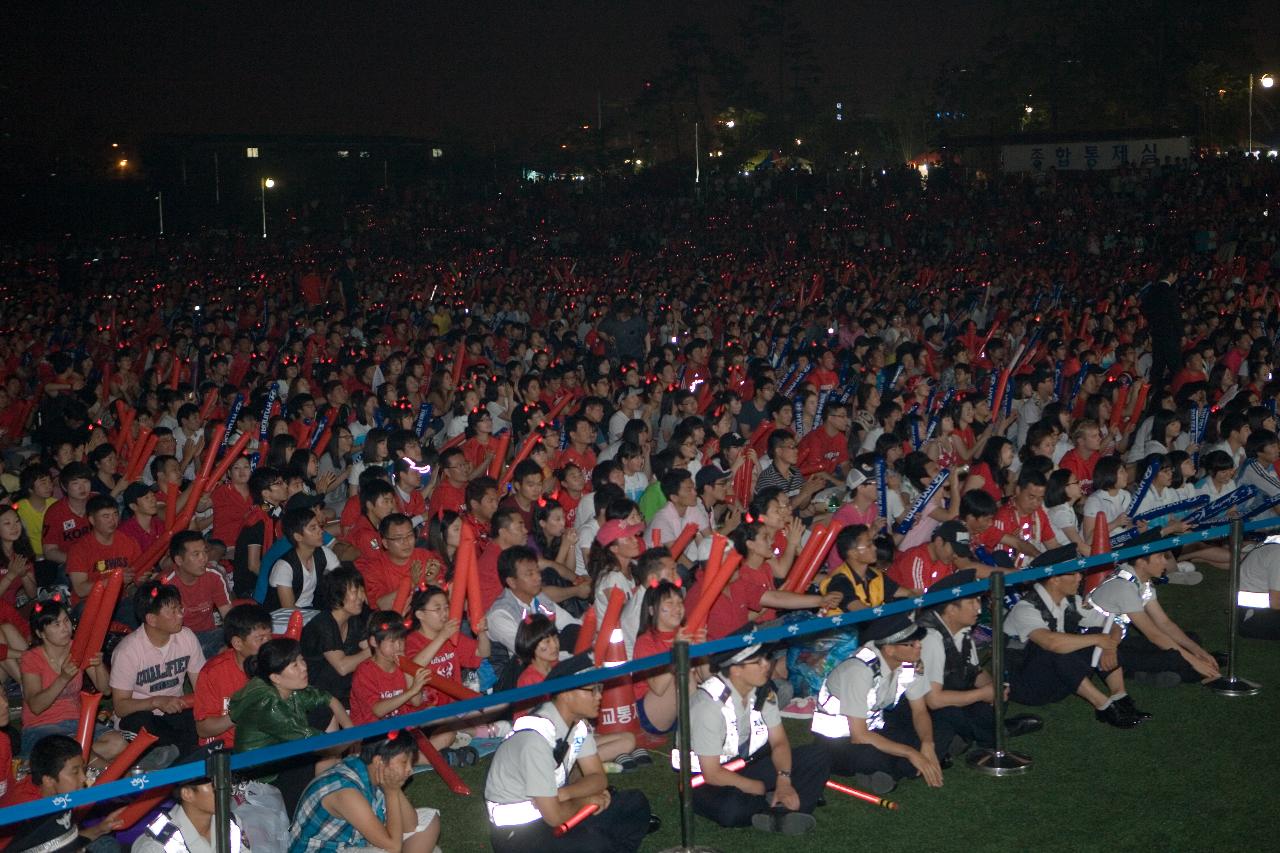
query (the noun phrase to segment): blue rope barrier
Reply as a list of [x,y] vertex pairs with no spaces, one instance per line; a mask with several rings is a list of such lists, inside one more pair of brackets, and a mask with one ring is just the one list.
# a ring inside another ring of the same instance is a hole
[[[349,744],[396,730],[419,727],[486,709],[511,704],[670,665],[673,653],[665,652],[604,668],[593,668],[570,676],[391,717],[368,724],[232,755],[231,767],[236,772]],[[877,607],[753,630],[690,646],[690,657],[695,659],[757,643],[775,643],[847,627],[870,620],[985,592],[990,588],[990,579],[984,579],[909,599],[900,599]],[[66,794],[0,809],[0,826],[7,825],[165,787],[207,775],[204,763],[191,762]],[[1034,582],[1058,574],[1074,573],[1228,535],[1231,525],[1223,524],[1097,555],[1005,574],[1005,586]],[[1246,533],[1280,526],[1280,516],[1248,521],[1243,526]]]

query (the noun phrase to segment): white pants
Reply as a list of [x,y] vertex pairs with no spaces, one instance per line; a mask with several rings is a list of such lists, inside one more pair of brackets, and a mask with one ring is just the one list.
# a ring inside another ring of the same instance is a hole
[[[426,830],[433,820],[437,819],[439,812],[435,809],[423,807],[416,808],[417,824],[413,830],[404,833],[403,840],[407,840],[413,836]],[[366,846],[355,846],[345,845],[339,848],[339,853],[387,853],[381,848]],[[440,847],[435,847],[436,853],[440,853]]]

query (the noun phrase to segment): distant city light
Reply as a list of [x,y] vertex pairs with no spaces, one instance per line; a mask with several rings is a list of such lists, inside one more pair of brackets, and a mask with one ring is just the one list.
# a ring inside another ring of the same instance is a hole
[[1263,74],[1259,80],[1260,84],[1263,88],[1270,89],[1275,85],[1275,78],[1270,74]]
[[1028,105],[1024,107],[1025,113],[1029,115],[1033,113],[1033,107],[1030,105]]
[[128,159],[122,159],[118,161],[118,167],[122,168],[126,168],[129,163]]
[[274,187],[276,182],[271,178],[264,178],[264,186],[269,189]]
[[730,129],[734,128],[736,123],[734,119],[730,119],[725,122],[725,126]]

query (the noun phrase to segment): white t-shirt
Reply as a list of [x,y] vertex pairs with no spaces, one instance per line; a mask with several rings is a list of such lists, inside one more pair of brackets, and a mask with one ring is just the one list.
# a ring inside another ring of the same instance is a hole
[[144,629],[140,628],[124,638],[112,653],[110,688],[128,691],[132,699],[146,699],[157,696],[180,697],[184,694],[185,676],[198,674],[206,662],[198,640],[192,630],[185,628],[170,636],[164,646],[156,647]]
[[[302,588],[298,594],[294,606],[298,608],[309,608],[314,607],[314,595],[318,580],[318,574],[315,570],[315,559],[314,554],[310,568],[304,567]],[[284,587],[292,589],[293,585],[293,568],[285,559],[280,559],[273,565],[269,578],[269,584],[274,587]],[[336,566],[339,562],[336,554],[326,547],[319,549],[324,551],[327,565]]]

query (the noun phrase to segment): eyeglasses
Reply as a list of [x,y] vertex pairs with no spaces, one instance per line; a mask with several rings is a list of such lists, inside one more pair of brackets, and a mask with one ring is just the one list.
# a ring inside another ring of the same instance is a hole
[[414,539],[415,537],[413,533],[396,536],[384,536],[383,538],[388,541],[403,541],[407,539]]

